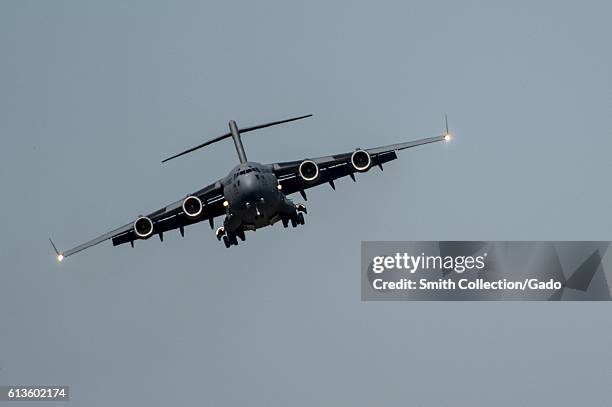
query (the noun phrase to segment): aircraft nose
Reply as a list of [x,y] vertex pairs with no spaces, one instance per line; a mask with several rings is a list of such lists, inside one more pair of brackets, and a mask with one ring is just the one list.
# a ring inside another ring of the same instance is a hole
[[245,176],[240,179],[240,184],[238,192],[238,199],[242,204],[246,204],[248,202],[253,203],[258,202],[262,195],[259,185],[256,181],[255,177],[249,176]]
[[242,177],[241,182],[241,186],[243,190],[248,191],[255,189],[256,189],[257,185],[255,181],[255,177],[247,175],[247,176]]

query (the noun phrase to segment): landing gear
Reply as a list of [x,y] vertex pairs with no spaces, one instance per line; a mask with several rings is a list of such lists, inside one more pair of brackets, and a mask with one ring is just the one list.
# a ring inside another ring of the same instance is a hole
[[[219,241],[223,240],[223,244],[227,248],[238,245],[239,241],[246,241],[245,231],[251,230],[255,231],[259,227],[263,225],[256,223],[244,223],[244,220],[228,214],[222,226],[217,229],[215,234]],[[295,204],[288,198],[278,210],[277,215],[270,219],[269,224],[273,224],[280,220],[286,229],[290,224],[294,228],[305,224],[305,218],[304,214],[308,212],[306,208],[302,203]]]
[[236,234],[231,234],[229,235],[224,235],[223,237],[223,241],[226,247],[227,248],[228,248],[233,245],[238,245],[238,242]]
[[288,216],[281,219],[284,227],[288,227],[289,222],[291,222],[292,227],[296,227],[299,225],[304,225],[305,223],[304,213],[308,212],[303,204],[296,204],[294,212]]
[[216,236],[218,240],[223,240],[224,245],[228,248],[233,245],[238,245],[238,237],[242,242],[246,239],[244,229],[240,229],[234,233],[226,231],[224,227],[219,227],[216,232]]
[[304,213],[295,213],[290,219],[292,226],[292,227],[296,227],[299,225],[303,225],[305,224],[305,220],[303,214]]
[[[299,225],[303,225],[305,224],[304,213],[307,213],[307,210],[304,204],[299,203],[295,205],[296,210],[294,214],[295,220],[295,222]],[[292,219],[292,224],[293,224],[293,220]],[[292,225],[295,227],[296,225]]]
[[222,236],[223,238],[225,234],[225,228],[222,226],[216,230],[216,236],[218,240],[221,240]]

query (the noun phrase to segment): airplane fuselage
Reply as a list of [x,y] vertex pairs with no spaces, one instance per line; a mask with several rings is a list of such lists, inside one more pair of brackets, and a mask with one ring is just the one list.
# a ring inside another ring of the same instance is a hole
[[227,216],[224,225],[227,232],[234,232],[241,229],[246,230],[252,230],[271,225],[284,217],[288,217],[295,212],[295,205],[282,192],[278,187],[279,183],[271,167],[254,162],[244,162],[233,168],[223,182],[224,197],[228,204],[226,211]]

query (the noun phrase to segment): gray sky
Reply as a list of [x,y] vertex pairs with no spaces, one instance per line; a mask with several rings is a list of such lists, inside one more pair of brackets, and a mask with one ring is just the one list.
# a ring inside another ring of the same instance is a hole
[[[609,398],[612,328],[609,303],[365,303],[360,301],[360,240],[549,240],[612,239],[611,192],[612,106],[610,1],[269,2],[7,1],[0,2],[0,133],[0,180],[3,192],[0,289],[0,384],[69,384],[72,392],[71,405],[192,405],[333,406],[410,405],[606,405]],[[247,243],[227,251],[205,223],[188,228],[185,239],[170,233],[162,245],[155,238],[131,248],[103,244],[56,265],[46,239],[49,233],[66,249],[173,201],[225,175],[237,160],[232,142],[221,143],[162,166],[160,159],[223,132],[230,118],[244,126],[314,112],[314,118],[244,136],[249,159],[264,162],[298,159],[437,135],[442,131],[444,110],[457,137],[448,145],[434,144],[406,151],[381,174],[378,170],[337,183],[337,192],[323,186],[310,192],[306,225],[295,231],[275,227],[248,234]]]

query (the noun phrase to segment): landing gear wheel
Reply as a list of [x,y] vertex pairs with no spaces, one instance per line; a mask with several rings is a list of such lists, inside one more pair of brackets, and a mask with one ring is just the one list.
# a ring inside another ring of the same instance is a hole
[[220,241],[222,237],[225,233],[225,228],[222,226],[218,228],[215,234],[216,234],[217,239]]
[[289,223],[289,220],[286,218],[282,218],[282,223],[285,228],[287,228]]
[[228,248],[232,245],[231,244],[227,236],[225,234],[223,237],[223,241],[225,245],[226,248]]
[[243,231],[242,229],[237,232],[237,236],[239,237],[241,241],[245,241],[245,234],[244,229]]
[[293,228],[297,227],[298,222],[297,220],[297,216],[292,216],[291,219],[291,223]]
[[298,213],[297,218],[298,218],[298,222],[300,225],[304,225],[305,223],[305,221],[303,213],[299,212],[301,213]]
[[238,245],[238,243],[237,238],[235,234],[232,234],[228,239],[230,243],[230,244],[234,245]]

